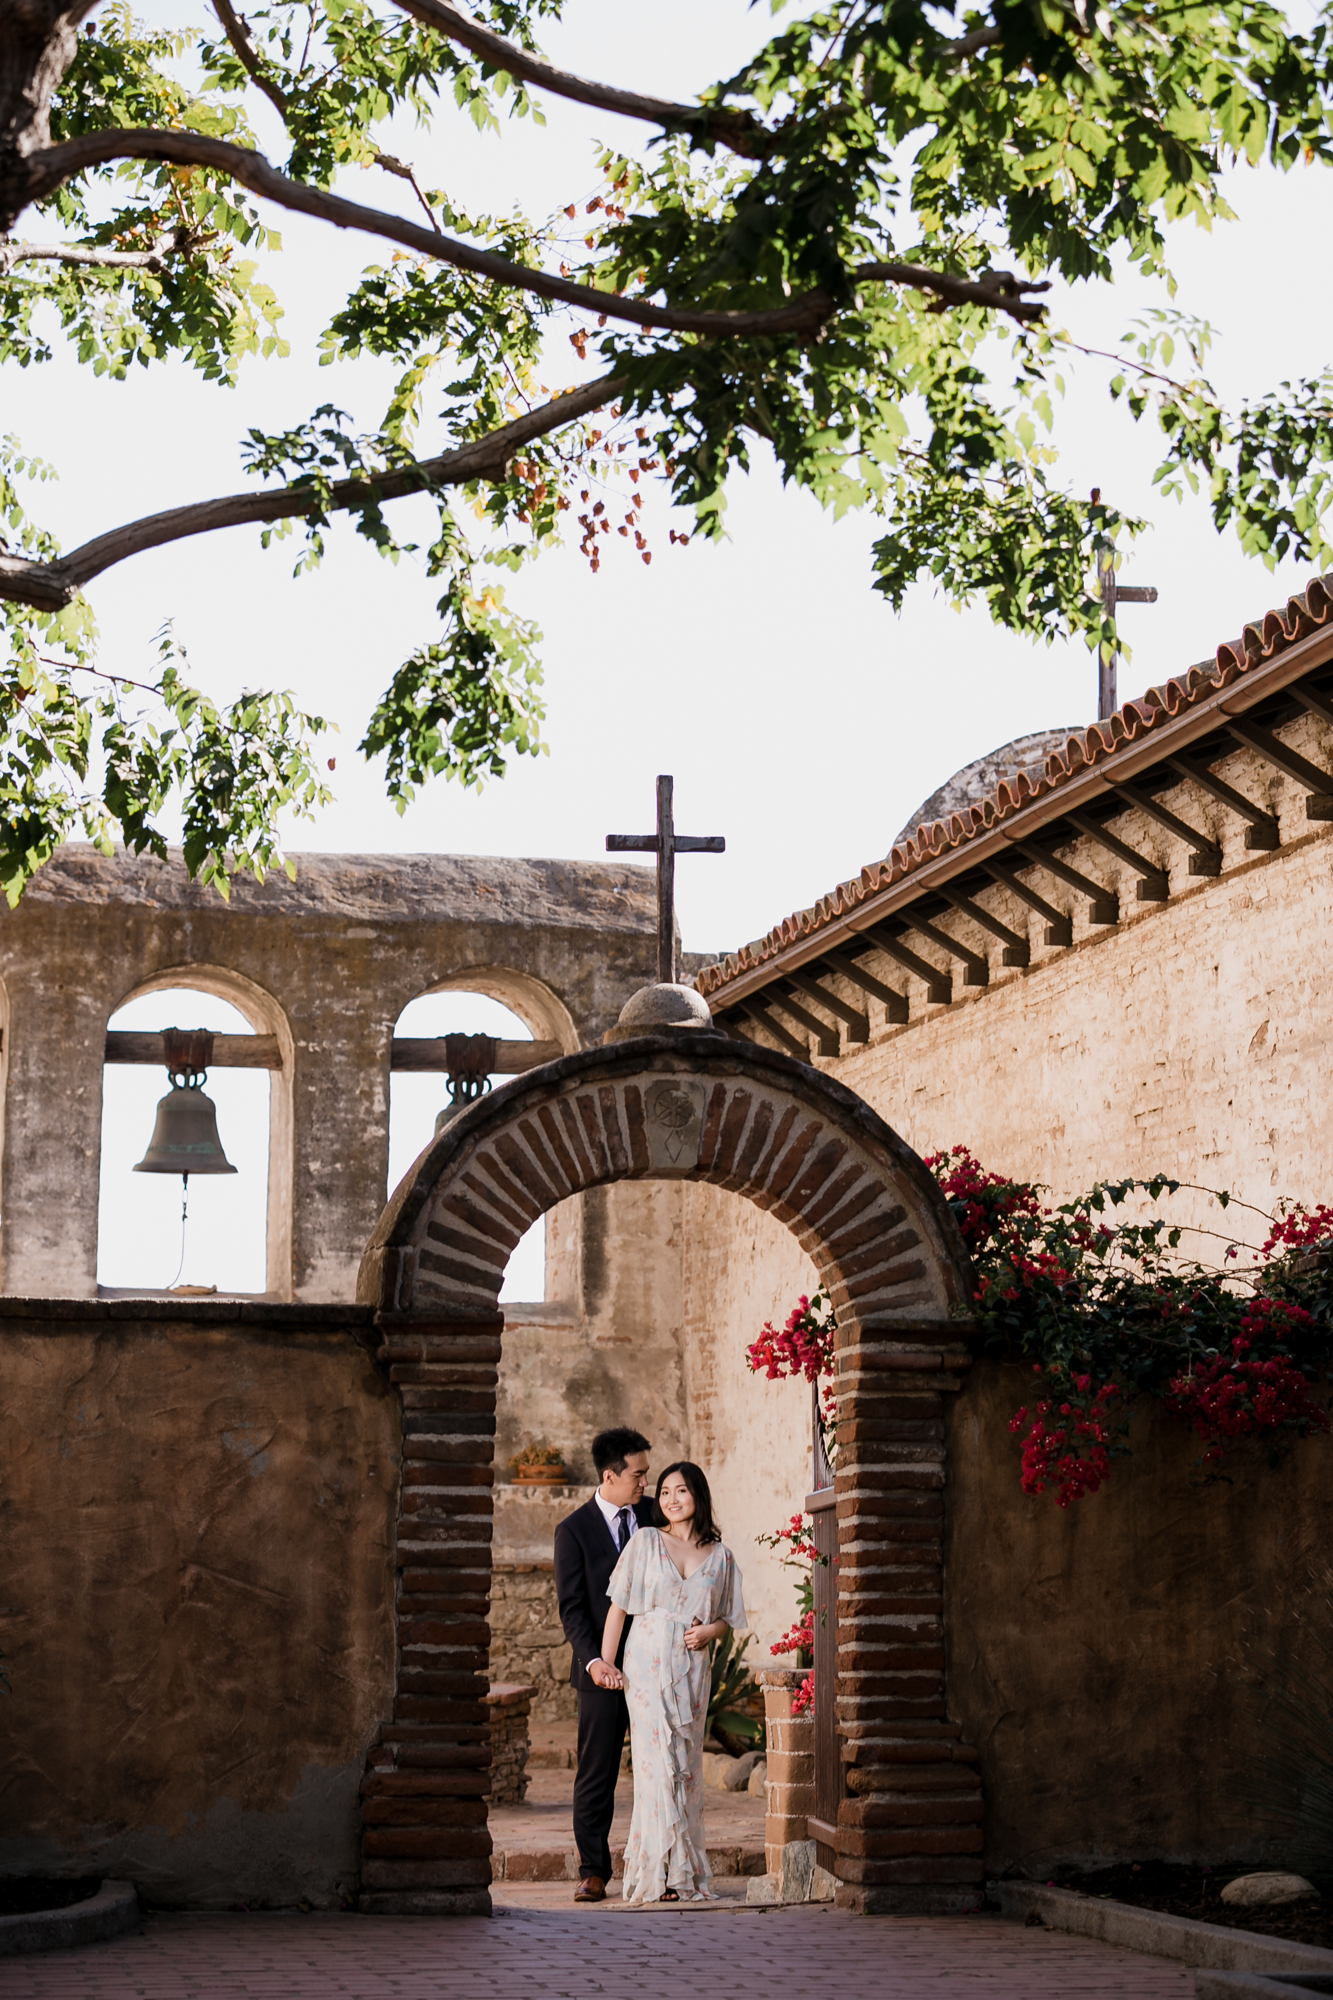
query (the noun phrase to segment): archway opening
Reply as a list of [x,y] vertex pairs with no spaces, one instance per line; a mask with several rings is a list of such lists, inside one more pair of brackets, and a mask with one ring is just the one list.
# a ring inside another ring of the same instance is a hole
[[[422,994],[406,1005],[393,1030],[394,1040],[430,1040],[456,1034],[486,1034],[498,1042],[533,1042],[530,1026],[506,1006],[483,992],[447,989]],[[438,1115],[452,1108],[448,1079],[444,1071],[394,1071],[390,1075],[390,1095],[388,1193],[395,1189],[424,1149],[434,1141]],[[546,1219],[542,1216],[525,1232],[510,1259],[500,1300],[501,1304],[541,1302],[547,1297]],[[489,1080],[493,1088],[509,1079],[498,1070]]]
[[[976,1907],[983,1870],[976,1756],[949,1715],[943,1637],[945,1399],[970,1364],[963,1320],[971,1279],[957,1226],[925,1165],[865,1102],[830,1077],[772,1051],[717,1035],[661,1032],[555,1059],[452,1121],[401,1182],[366,1248],[357,1293],[379,1313],[380,1360],[392,1369],[403,1407],[403,1482],[397,1543],[399,1663],[393,1715],[369,1753],[376,1786],[400,1782],[401,1723],[428,1713],[432,1753],[460,1768],[489,1762],[485,1710],[495,1536],[491,1494],[499,1369],[508,1316],[497,1308],[508,1257],[531,1223],[569,1199],[623,1182],[676,1188],[688,1183],[743,1196],[788,1231],[814,1266],[836,1315],[837,1483],[829,1544],[839,1557],[832,1646],[815,1710],[829,1721],[828,1793],[802,1833],[833,1865],[852,1908],[920,1913]],[[363,1908],[396,1909],[488,1909],[491,1843],[482,1806],[446,1833],[424,1807],[363,1828]],[[906,1730],[919,1757],[952,1766],[957,1825],[925,1827],[898,1795],[896,1746]],[[450,1620],[450,1670],[444,1677],[437,1633]],[[411,1759],[420,1758],[424,1732],[412,1736]]]
[[[184,1286],[231,1295],[263,1295],[268,1288],[271,1077],[265,1068],[211,1067],[204,1088],[217,1107],[217,1129],[235,1174],[190,1177],[187,1225],[182,1229],[182,1182],[176,1174],[134,1173],[153,1133],[157,1105],[169,1086],[164,1066],[114,1060],[104,1065],[98,1228],[98,1288],[104,1294],[163,1292]],[[182,979],[180,984],[138,995],[116,1011],[108,1023],[108,1033],[158,1033],[167,1027],[204,1028],[217,1035],[254,1037],[256,1029],[237,1006]]]

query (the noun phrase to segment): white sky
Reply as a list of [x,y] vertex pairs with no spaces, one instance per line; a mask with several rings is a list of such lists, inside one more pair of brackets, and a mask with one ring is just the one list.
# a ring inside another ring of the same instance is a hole
[[[871,520],[832,521],[760,464],[731,488],[727,543],[671,548],[667,528],[691,525],[649,494],[650,569],[616,540],[595,578],[572,546],[509,582],[510,600],[544,627],[550,757],[521,761],[481,796],[438,783],[401,819],[354,751],[370,707],[403,656],[434,634],[434,591],[413,559],[387,566],[348,528],[334,528],[323,570],[293,582],[294,540],[261,553],[258,529],[236,530],[139,557],[102,578],[91,591],[109,661],[128,673],[149,664],[151,635],[172,618],[199,680],[224,698],[250,684],[285,686],[339,723],[335,806],[292,835],[293,848],[601,857],[605,833],[650,825],[655,773],[673,771],[681,830],[726,835],[727,855],[684,859],[676,883],[686,948],[728,951],[882,855],[912,809],[956,768],[1019,733],[1092,719],[1095,665],[1082,645],[1044,649],[996,632],[982,611],[956,616],[923,585],[896,618],[870,589]],[[285,428],[328,400],[373,423],[386,371],[313,366],[314,338],[362,266],[382,259],[375,245],[272,211],[285,243],[266,274],[286,303],[290,360],[246,366],[236,392],[202,382],[174,363],[111,385],[61,360],[46,370],[0,370],[0,423],[62,472],[33,502],[67,547],[138,513],[244,486],[237,445],[251,424]],[[1294,564],[1273,576],[1213,530],[1205,504],[1163,501],[1152,492],[1153,441],[1108,404],[1104,371],[1090,368],[1066,401],[1061,438],[1070,483],[1154,520],[1124,576],[1160,587],[1160,603],[1124,613],[1135,658],[1121,673],[1122,697],[1184,669],[1307,580]],[[1191,225],[1174,232],[1180,303],[1219,329],[1213,374],[1229,394],[1255,393],[1325,365],[1328,288],[1320,255],[1330,187],[1314,169],[1283,178],[1241,170],[1229,190],[1240,220],[1209,237]],[[735,0],[675,0],[670,8],[569,0],[566,21],[544,30],[545,51],[566,66],[663,94],[688,96],[731,68],[772,28],[767,10]],[[643,129],[549,100],[546,127],[506,126],[498,141],[446,117],[431,142],[409,129],[393,135],[396,149],[463,202],[498,209],[515,198],[542,212],[593,190],[595,140],[642,148]],[[1051,320],[1100,346],[1163,293],[1131,279],[1113,290],[1057,290]],[[134,1282],[167,1283],[180,1247],[176,1219],[157,1238]],[[402,185],[374,172],[349,177],[349,193],[387,207],[405,206]],[[580,373],[561,329],[551,353],[552,387]],[[143,1072],[148,1107],[139,1157],[163,1079]],[[151,16],[183,25],[196,11],[156,4]],[[484,1028],[481,1012],[447,1026]]]

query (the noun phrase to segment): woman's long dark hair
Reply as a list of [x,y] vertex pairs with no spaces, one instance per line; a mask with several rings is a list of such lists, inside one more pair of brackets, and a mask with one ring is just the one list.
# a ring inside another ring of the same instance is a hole
[[656,1489],[656,1503],[660,1521],[669,1525],[660,1503],[662,1488],[668,1477],[679,1473],[692,1495],[695,1503],[694,1532],[696,1540],[702,1545],[714,1544],[722,1540],[720,1530],[714,1518],[710,1490],[706,1476],[699,1466],[689,1461],[678,1461],[666,1467],[659,1476]]

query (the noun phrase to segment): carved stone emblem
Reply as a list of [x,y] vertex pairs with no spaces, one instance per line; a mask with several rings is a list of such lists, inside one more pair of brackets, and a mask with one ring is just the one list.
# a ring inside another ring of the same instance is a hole
[[701,1081],[669,1077],[649,1088],[645,1101],[646,1128],[651,1165],[660,1172],[689,1173],[697,1166],[707,1088]]

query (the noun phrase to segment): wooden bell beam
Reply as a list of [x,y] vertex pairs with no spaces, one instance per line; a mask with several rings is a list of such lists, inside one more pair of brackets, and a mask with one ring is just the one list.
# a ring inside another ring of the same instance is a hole
[[1238,817],[1247,822],[1245,845],[1251,851],[1272,851],[1279,847],[1279,823],[1275,816],[1255,804],[1213,773],[1206,764],[1183,756],[1174,755],[1165,760],[1171,769],[1197,786]]
[[1191,875],[1217,877],[1221,874],[1222,852],[1220,844],[1196,830],[1169,809],[1160,804],[1152,793],[1131,782],[1124,782],[1113,785],[1114,792],[1130,806],[1138,809],[1186,844],[1190,851],[1189,870]]
[[[213,1054],[208,1068],[282,1069],[283,1063],[276,1035],[234,1035],[216,1034],[213,1039]],[[104,1063],[164,1067],[165,1059],[161,1032],[108,1031],[105,1038]],[[396,1072],[448,1073],[448,1062],[444,1037],[436,1038],[394,1038],[391,1044],[390,1068]],[[501,1041],[497,1043],[496,1073],[518,1075],[557,1058],[564,1050],[555,1041]]]

